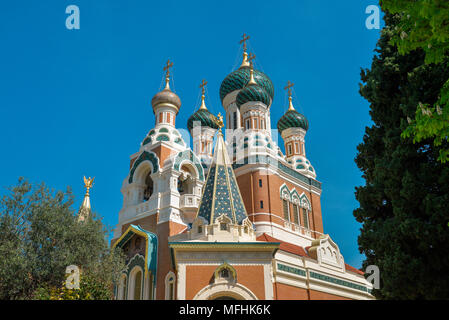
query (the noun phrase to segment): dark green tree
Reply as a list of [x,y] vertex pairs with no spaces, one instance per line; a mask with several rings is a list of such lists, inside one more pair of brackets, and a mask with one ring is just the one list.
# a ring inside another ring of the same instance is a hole
[[372,64],[370,69],[362,70],[360,93],[370,104],[370,114],[374,124],[366,128],[363,142],[357,148],[356,164],[362,171],[366,184],[356,188],[356,198],[361,206],[353,212],[358,222],[362,223],[361,233],[358,239],[360,251],[367,256],[363,266],[376,265],[380,268],[381,288],[372,292],[378,299],[449,299],[449,231],[447,226],[449,218],[449,167],[438,160],[439,152],[434,145],[431,138],[421,140],[414,145],[412,138],[401,138],[401,134],[408,125],[407,118],[414,118],[416,107],[419,103],[433,105],[438,99],[441,86],[445,83],[449,71],[446,56],[440,64],[425,64],[425,52],[420,49],[401,55],[391,41],[396,26],[400,21],[400,17],[386,13],[384,18],[385,22]]
[[[73,196],[69,188],[66,192],[50,190],[44,183],[33,187],[26,179],[20,178],[17,185],[8,189],[8,193],[3,196],[0,203],[0,299],[24,299],[43,298],[45,289],[59,288],[66,277],[65,272],[67,266],[76,265],[82,270],[82,274],[89,275],[89,286],[99,288],[107,288],[108,293],[104,292],[89,295],[94,299],[111,296],[112,288],[124,266],[124,259],[120,252],[110,249],[107,242],[107,235],[110,230],[103,223],[101,219],[92,214],[90,218],[83,222],[78,222],[76,213],[70,208],[73,204]],[[98,285],[92,285],[96,280]]]

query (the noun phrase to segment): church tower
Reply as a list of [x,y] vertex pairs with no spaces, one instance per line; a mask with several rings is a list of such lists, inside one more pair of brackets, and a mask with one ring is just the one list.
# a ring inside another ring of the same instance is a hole
[[212,114],[208,110],[205,103],[205,87],[207,83],[204,79],[200,87],[202,90],[201,101],[201,105],[195,113],[189,117],[187,124],[188,129],[193,139],[193,151],[200,159],[207,173],[209,165],[212,159],[213,140],[218,128],[217,123],[217,118]]

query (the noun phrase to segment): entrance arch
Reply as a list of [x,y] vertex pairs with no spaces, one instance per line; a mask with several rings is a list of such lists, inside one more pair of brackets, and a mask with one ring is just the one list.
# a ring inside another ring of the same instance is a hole
[[243,285],[236,283],[233,284],[229,283],[216,283],[207,286],[200,290],[195,296],[192,300],[216,300],[214,299],[223,300],[229,300],[233,299],[238,300],[259,300],[254,293]]

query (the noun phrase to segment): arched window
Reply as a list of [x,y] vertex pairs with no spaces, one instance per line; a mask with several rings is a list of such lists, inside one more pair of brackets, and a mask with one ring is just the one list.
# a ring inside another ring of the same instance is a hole
[[284,218],[286,221],[290,221],[289,206],[289,202],[285,199],[281,200],[283,201],[283,208]]
[[134,299],[132,300],[141,300],[142,284],[142,273],[139,269],[139,271],[137,271],[135,275],[134,286]]
[[309,223],[308,210],[305,208],[303,208],[303,223],[305,228],[308,229],[309,229]]
[[147,176],[145,180],[145,189],[143,199],[144,201],[148,201],[151,196],[153,193],[153,181],[151,177],[151,171],[150,171]]
[[142,291],[143,273],[141,267],[135,266],[132,270],[129,275],[128,292],[128,299],[131,300],[141,300],[142,298]]
[[299,208],[298,204],[293,204],[293,215],[294,223],[298,225],[299,225]]
[[167,275],[165,281],[165,299],[168,300],[175,300],[175,275],[174,273],[170,271]]

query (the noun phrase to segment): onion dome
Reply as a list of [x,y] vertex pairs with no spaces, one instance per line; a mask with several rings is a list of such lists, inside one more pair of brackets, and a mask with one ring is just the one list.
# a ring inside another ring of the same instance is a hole
[[[224,79],[220,87],[220,97],[222,102],[227,95],[235,90],[239,90],[243,89],[248,82],[250,78],[250,66],[242,65],[241,67],[230,74]],[[258,70],[254,70],[254,79],[256,83],[267,92],[271,99],[272,100],[274,96],[274,88],[273,84],[268,76],[264,73]]]
[[209,127],[213,129],[218,129],[217,118],[206,108],[204,100],[204,93],[202,96],[202,100],[201,107],[191,116],[189,118],[187,122],[187,126],[190,132],[191,132],[194,126],[195,122],[200,122],[202,127]]
[[301,128],[307,131],[309,127],[309,125],[308,121],[305,116],[295,110],[292,104],[292,99],[290,95],[289,100],[289,108],[287,112],[282,116],[278,122],[277,126],[278,130],[281,134],[285,129],[292,128]]
[[244,104],[251,101],[256,102],[254,101],[259,101],[263,103],[267,106],[269,106],[271,101],[271,99],[268,93],[260,86],[256,84],[250,84],[240,91],[237,96],[236,101],[237,107],[239,107]]
[[258,101],[263,103],[267,106],[270,106],[271,99],[268,93],[259,85],[257,83],[254,78],[254,71],[251,63],[250,72],[250,78],[247,84],[238,94],[236,98],[236,102],[238,109],[242,105],[248,102],[254,102]]
[[151,103],[152,103],[153,110],[155,110],[156,106],[164,104],[165,105],[169,105],[173,107],[177,110],[177,114],[178,113],[181,105],[181,101],[178,95],[170,90],[169,83],[170,77],[169,68],[174,65],[169,61],[168,60],[167,65],[164,69],[165,71],[166,69],[166,83],[165,87],[162,91],[157,93],[152,99]]

